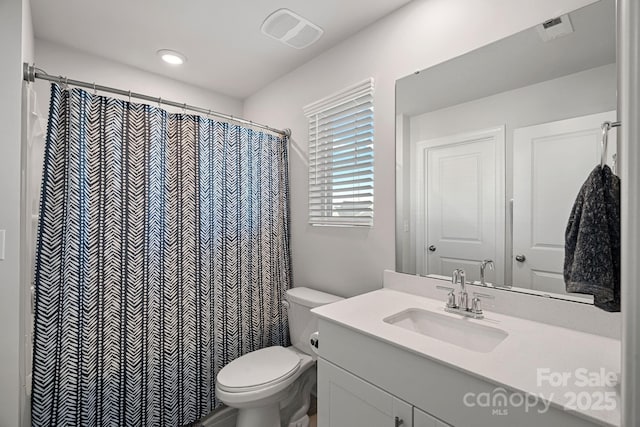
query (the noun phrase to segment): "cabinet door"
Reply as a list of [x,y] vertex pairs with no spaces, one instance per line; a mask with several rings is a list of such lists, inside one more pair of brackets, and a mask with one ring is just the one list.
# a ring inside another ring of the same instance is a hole
[[451,426],[433,417],[427,413],[416,408],[415,407],[413,411],[414,421],[414,427],[451,427]]
[[412,427],[412,407],[407,403],[319,357],[318,362],[318,427]]

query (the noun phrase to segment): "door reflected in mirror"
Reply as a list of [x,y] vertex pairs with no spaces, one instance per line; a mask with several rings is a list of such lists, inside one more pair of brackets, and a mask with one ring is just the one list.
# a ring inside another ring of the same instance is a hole
[[[564,233],[574,201],[582,184],[601,158],[601,124],[616,119],[615,9],[613,0],[604,0],[562,16],[562,31],[539,25],[454,59],[399,80],[396,86],[397,223],[396,228],[396,271],[448,279],[454,269],[462,268],[471,282],[583,302],[593,301],[591,296],[566,293],[563,277],[564,251]],[[616,134],[614,129],[610,133],[606,162],[615,170]]]

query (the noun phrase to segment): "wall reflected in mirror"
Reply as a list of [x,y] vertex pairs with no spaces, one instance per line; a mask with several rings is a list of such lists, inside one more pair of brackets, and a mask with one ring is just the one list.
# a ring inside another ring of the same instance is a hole
[[[468,280],[521,291],[585,302],[593,300],[590,296],[566,293],[563,279],[564,235],[570,212],[580,187],[601,158],[601,124],[616,119],[615,9],[613,0],[602,0],[454,59],[398,80],[396,87],[396,138],[397,182],[396,271],[448,279],[454,269],[464,268]],[[606,161],[615,170],[616,130],[610,132]],[[484,280],[480,273],[484,263]]]

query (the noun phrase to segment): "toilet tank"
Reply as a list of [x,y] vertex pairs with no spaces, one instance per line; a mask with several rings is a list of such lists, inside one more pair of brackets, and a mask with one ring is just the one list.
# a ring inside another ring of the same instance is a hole
[[296,287],[288,290],[286,294],[286,298],[288,303],[288,318],[291,342],[294,347],[307,354],[312,354],[309,342],[310,335],[317,331],[317,317],[311,311],[313,308],[341,300],[342,298],[334,295],[304,287]]

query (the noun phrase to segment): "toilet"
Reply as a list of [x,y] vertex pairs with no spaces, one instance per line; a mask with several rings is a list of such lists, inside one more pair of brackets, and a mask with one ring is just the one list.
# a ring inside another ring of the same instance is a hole
[[227,365],[218,373],[216,381],[216,395],[225,405],[239,409],[236,427],[308,427],[309,419],[307,415],[311,392],[316,382],[315,362],[317,357],[310,344],[310,336],[317,331],[317,318],[310,312],[313,308],[340,300],[343,298],[304,287],[297,287],[287,291],[285,305],[288,311],[288,319],[292,347],[272,346],[243,355]]

